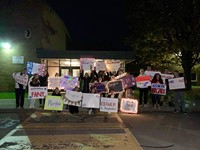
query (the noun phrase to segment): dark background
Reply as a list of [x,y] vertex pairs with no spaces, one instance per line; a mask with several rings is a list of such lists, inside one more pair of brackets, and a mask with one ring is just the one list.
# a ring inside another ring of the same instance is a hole
[[73,50],[77,49],[78,50],[110,50],[108,51],[117,50],[128,50],[124,43],[125,38],[128,32],[128,25],[126,20],[125,7],[125,0],[46,0],[48,4],[52,7],[63,20],[69,32],[70,36],[70,40],[68,44],[68,49]]

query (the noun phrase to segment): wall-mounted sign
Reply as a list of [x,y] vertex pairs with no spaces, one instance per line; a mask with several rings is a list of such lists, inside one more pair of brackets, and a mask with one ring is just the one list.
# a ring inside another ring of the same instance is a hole
[[12,56],[12,64],[24,64],[24,56]]

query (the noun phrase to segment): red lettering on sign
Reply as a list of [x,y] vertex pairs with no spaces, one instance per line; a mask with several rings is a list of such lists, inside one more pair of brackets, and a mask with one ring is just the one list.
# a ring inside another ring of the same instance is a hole
[[44,92],[32,92],[32,97],[44,97]]

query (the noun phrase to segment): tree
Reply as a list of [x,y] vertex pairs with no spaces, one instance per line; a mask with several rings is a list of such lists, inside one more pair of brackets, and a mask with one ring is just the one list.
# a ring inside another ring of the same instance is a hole
[[153,62],[162,65],[166,63],[179,63],[183,67],[185,78],[187,81],[187,89],[191,89],[191,73],[192,69],[196,64],[200,62],[200,2],[197,0],[190,0],[192,1],[184,0],[161,0],[134,1],[128,0],[128,17],[130,25],[130,36],[126,39],[127,44],[131,46],[136,53],[136,58],[142,62]]

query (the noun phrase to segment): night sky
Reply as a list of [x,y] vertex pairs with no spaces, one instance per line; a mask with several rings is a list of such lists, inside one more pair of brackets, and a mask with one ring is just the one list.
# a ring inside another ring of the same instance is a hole
[[49,4],[57,13],[63,20],[68,30],[71,37],[69,44],[68,49],[87,50],[127,50],[127,48],[124,44],[124,40],[127,35],[128,31],[128,25],[126,20],[125,11],[125,5],[124,0],[46,0]]

